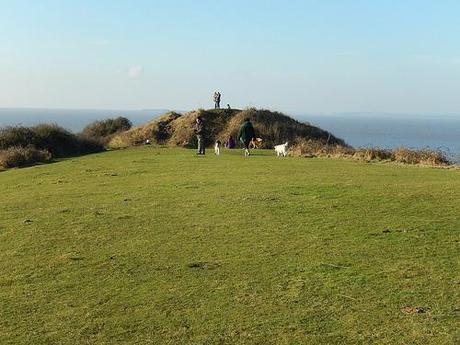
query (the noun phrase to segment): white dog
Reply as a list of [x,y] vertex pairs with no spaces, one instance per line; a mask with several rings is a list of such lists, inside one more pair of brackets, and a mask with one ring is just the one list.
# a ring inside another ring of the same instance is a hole
[[215,153],[215,154],[219,156],[220,154],[221,141],[217,140],[215,143],[214,149]]
[[284,143],[286,144],[277,145],[273,148],[275,148],[275,151],[278,157],[282,156],[285,157],[287,156],[287,152],[288,142]]

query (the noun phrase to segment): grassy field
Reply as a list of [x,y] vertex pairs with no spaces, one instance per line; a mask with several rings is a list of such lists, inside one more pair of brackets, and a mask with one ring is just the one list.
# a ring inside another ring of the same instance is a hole
[[29,168],[0,172],[0,344],[458,344],[460,340],[460,172],[453,170],[361,163],[343,160],[287,158],[277,160],[271,151],[261,151],[246,160],[239,150],[220,156],[197,157],[190,150],[145,147],[99,154]]

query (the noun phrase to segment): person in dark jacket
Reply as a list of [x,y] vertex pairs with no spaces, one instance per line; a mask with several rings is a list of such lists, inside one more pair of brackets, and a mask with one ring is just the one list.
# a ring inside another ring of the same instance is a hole
[[227,145],[226,145],[228,149],[233,149],[237,146],[236,145],[234,138],[230,135],[227,141]]
[[205,155],[205,144],[204,142],[205,128],[203,119],[201,117],[197,117],[196,121],[196,125],[195,132],[197,137],[197,141],[198,145],[197,152],[198,155]]
[[249,118],[246,118],[240,128],[237,138],[237,140],[242,142],[244,149],[245,156],[249,156],[250,154],[249,149],[249,145],[251,141],[251,140],[255,138],[255,131],[253,126]]

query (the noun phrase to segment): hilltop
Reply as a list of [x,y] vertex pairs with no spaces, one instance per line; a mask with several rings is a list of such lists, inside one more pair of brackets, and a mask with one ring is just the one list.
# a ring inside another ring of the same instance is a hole
[[236,137],[239,129],[245,118],[250,118],[255,128],[257,136],[263,138],[262,148],[268,149],[280,143],[289,142],[289,154],[293,156],[308,157],[333,157],[350,158],[368,161],[380,161],[439,166],[448,166],[452,164],[443,152],[426,149],[414,150],[402,147],[390,150],[378,148],[353,148],[329,132],[309,124],[300,122],[280,112],[250,108],[245,110],[227,109],[197,110],[185,113],[168,112],[142,125],[132,128],[131,122],[126,118],[121,117],[94,122],[86,126],[82,133],[75,135],[64,129],[53,125],[43,125],[32,127],[12,127],[0,128],[0,169],[4,169],[37,164],[41,162],[49,162],[56,158],[68,157],[111,149],[123,148],[142,145],[148,140],[154,144],[174,147],[195,148],[197,144],[195,132],[195,123],[198,116],[204,119],[207,128],[205,140],[209,147],[217,140],[225,143],[230,136]]
[[206,123],[207,133],[205,140],[208,146],[213,144],[217,139],[225,143],[229,136],[236,137],[239,129],[245,118],[251,119],[257,135],[264,139],[261,148],[268,149],[280,143],[289,142],[289,154],[294,156],[307,157],[333,157],[350,158],[368,161],[380,161],[437,166],[448,166],[452,164],[442,151],[425,149],[419,150],[401,147],[393,149],[382,149],[377,147],[355,148],[348,145],[344,141],[325,130],[307,123],[300,122],[280,112],[251,108],[246,110],[228,109],[196,110],[182,114],[175,112],[169,112],[160,116],[145,124],[117,134],[108,142],[108,147],[114,149],[142,145],[148,140],[156,144],[176,147],[193,148],[197,146],[195,131],[195,123],[198,116],[202,117]]
[[209,145],[217,140],[226,141],[229,135],[236,137],[239,127],[245,118],[250,118],[255,128],[257,135],[264,139],[263,148],[270,148],[277,144],[288,141],[292,143],[301,140],[313,140],[334,145],[347,146],[343,140],[324,130],[306,123],[302,123],[282,113],[251,108],[246,110],[228,109],[197,110],[181,114],[174,112],[169,112],[147,123],[115,136],[108,146],[117,148],[141,145],[148,139],[158,144],[185,147],[196,147],[196,139],[194,131],[196,117],[201,116],[207,125],[207,135],[206,140]]

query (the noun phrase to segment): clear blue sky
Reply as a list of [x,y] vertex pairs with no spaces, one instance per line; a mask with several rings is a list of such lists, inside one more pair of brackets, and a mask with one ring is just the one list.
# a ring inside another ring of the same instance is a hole
[[460,2],[456,0],[284,0],[213,0],[148,0],[39,0],[0,0],[0,107],[126,108],[163,108],[186,109],[210,106],[214,89],[222,92],[224,102],[236,107],[256,106],[293,112],[345,112],[349,111],[431,113],[460,113]]

